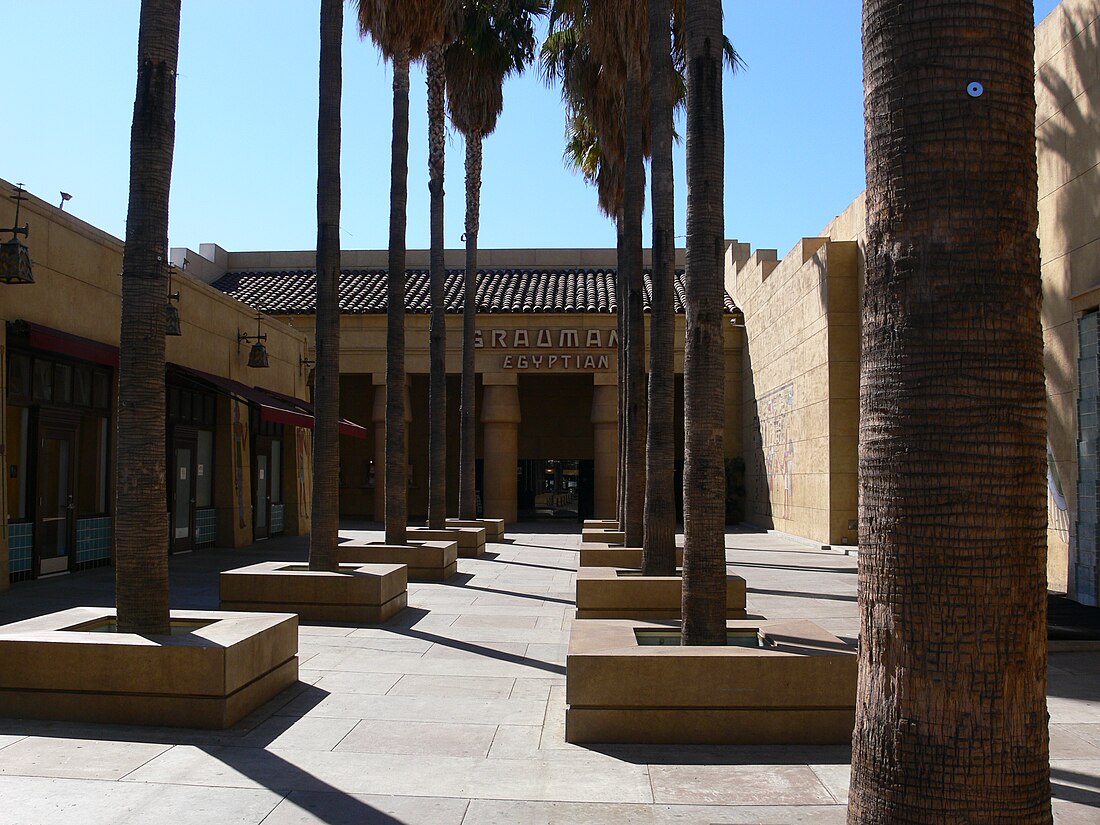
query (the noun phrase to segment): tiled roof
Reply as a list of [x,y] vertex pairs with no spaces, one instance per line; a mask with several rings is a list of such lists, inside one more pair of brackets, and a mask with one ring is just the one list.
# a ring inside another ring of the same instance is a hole
[[[614,269],[488,269],[479,271],[477,282],[478,313],[508,312],[545,313],[616,313]],[[221,277],[213,286],[230,296],[263,312],[274,314],[313,314],[315,310],[315,270],[288,271],[234,272]],[[386,311],[386,270],[342,270],[340,288],[342,313],[379,314]],[[410,313],[426,313],[430,311],[428,270],[416,269],[407,272],[406,311]],[[461,313],[463,270],[453,269],[446,272],[445,305],[447,313]],[[684,274],[677,272],[675,310],[684,313]],[[651,286],[650,273],[644,274],[644,304],[646,312],[650,310]],[[725,297],[725,310],[732,313],[738,311],[728,293]]]

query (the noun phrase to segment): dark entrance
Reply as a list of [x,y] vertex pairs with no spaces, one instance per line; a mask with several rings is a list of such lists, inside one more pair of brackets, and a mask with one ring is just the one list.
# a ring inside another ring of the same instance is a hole
[[592,461],[568,460],[547,460],[536,459],[519,461],[518,496],[517,505],[519,520],[554,519],[580,520],[592,506]]
[[194,519],[196,496],[197,433],[193,428],[176,426],[174,430],[170,452],[170,486],[169,495],[171,504],[170,513],[170,549],[172,553],[189,552],[194,548]]

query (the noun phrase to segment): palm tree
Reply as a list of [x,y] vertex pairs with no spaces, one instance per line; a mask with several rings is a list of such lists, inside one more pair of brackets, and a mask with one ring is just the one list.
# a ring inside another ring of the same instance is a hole
[[428,526],[433,529],[444,529],[446,522],[446,475],[447,465],[446,434],[447,408],[444,227],[445,95],[446,80],[442,42],[431,47],[426,57],[427,80],[430,212],[430,264],[429,275],[431,312],[429,335],[429,461],[428,484]]
[[649,396],[646,435],[646,477],[642,565],[642,575],[673,575],[675,571],[675,504],[672,483],[675,465],[674,420],[674,308],[675,251],[673,149],[674,72],[669,29],[672,12],[671,0],[649,0],[650,126],[652,137],[651,183],[652,245]]
[[116,604],[119,631],[153,635],[169,633],[168,563],[165,545],[168,527],[166,506],[164,301],[168,274],[168,212],[175,129],[174,118],[180,20],[180,0],[142,0],[139,26],[136,94],[131,134],[129,198],[123,264],[117,435],[118,441],[115,528]]
[[406,540],[407,514],[407,449],[404,402],[405,370],[405,298],[409,104],[409,63],[443,42],[451,0],[358,0],[358,17],[361,35],[368,35],[394,67],[393,136],[391,150],[391,170],[389,250],[387,291],[386,452],[385,483],[385,541],[390,544],[404,544]]
[[959,4],[865,0],[863,20],[867,166],[866,284],[863,313],[860,427],[859,673],[848,822],[863,825],[891,822],[1051,822],[1046,705],[1045,412],[1034,119],[1033,4],[1024,0]]
[[723,453],[724,409],[723,253],[724,245],[724,132],[722,95],[723,41],[721,0],[692,0],[686,12],[687,100],[687,236],[685,379],[685,441],[684,502],[685,542],[682,609],[682,643],[719,645],[726,643],[725,616],[724,468]]
[[620,461],[621,520],[625,527],[627,544],[641,545],[644,513],[645,411],[644,318],[642,312],[641,214],[644,203],[644,156],[648,148],[648,120],[641,115],[648,101],[648,81],[643,71],[646,11],[636,3],[593,3],[588,0],[556,0],[551,16],[551,34],[543,48],[542,59],[545,76],[560,80],[572,129],[585,119],[600,143],[600,163],[613,162],[622,175],[621,199],[610,200],[613,190],[601,190],[601,208],[616,219],[618,238],[617,305],[619,309]]
[[340,178],[342,69],[341,64],[343,0],[323,0],[321,7],[318,129],[317,240],[317,284],[315,392],[316,414],[314,437],[312,512],[309,558],[309,568],[315,570],[334,571],[338,569],[337,546],[339,542],[339,352],[340,310],[339,306],[341,182]]
[[503,82],[509,75],[521,73],[534,58],[534,16],[546,13],[546,0],[469,0],[464,5],[457,38],[446,50],[445,55],[449,108],[452,121],[466,139],[466,212],[465,231],[466,253],[463,293],[463,351],[460,427],[459,517],[463,519],[476,519],[475,436],[476,417],[475,356],[477,261],[483,140],[493,132],[503,107]]

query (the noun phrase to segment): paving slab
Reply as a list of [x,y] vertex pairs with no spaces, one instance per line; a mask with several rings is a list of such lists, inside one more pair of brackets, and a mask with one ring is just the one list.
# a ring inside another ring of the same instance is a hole
[[591,825],[596,822],[605,825],[698,825],[705,822],[726,825],[845,825],[847,809],[843,806],[741,806],[737,807],[686,805],[657,805],[544,802],[510,802],[498,800],[471,800],[464,825],[516,825]]
[[0,774],[44,777],[94,779],[120,779],[171,748],[168,744],[109,741],[86,739],[54,738],[29,736],[7,746],[0,755]]
[[462,825],[468,808],[468,800],[462,799],[404,796],[385,796],[362,794],[326,793],[297,791],[289,794],[263,821],[263,825],[398,825]]
[[132,783],[83,779],[54,779],[0,776],[0,825],[148,825],[152,823],[170,823],[176,825],[258,825],[283,801],[283,793],[266,789],[198,788],[182,784]]
[[434,722],[370,720],[361,720],[353,729],[334,749],[341,752],[385,754],[403,754],[433,756],[484,757],[489,753],[498,726],[482,724],[468,724],[457,722]]

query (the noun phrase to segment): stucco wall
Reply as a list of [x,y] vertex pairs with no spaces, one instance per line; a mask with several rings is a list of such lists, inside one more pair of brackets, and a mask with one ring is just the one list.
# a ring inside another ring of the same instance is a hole
[[1100,132],[1100,0],[1066,0],[1041,23],[1036,32],[1037,145],[1039,174],[1039,227],[1044,297],[1043,320],[1048,401],[1049,447],[1054,459],[1054,485],[1061,490],[1067,507],[1063,510],[1053,489],[1048,495],[1048,586],[1075,595],[1073,525],[1077,511],[1077,436],[1078,360],[1077,316],[1100,306]]
[[727,258],[727,289],[745,315],[746,339],[743,358],[742,419],[746,474],[746,518],[750,523],[830,544],[856,544],[857,537],[852,525],[857,509],[855,454],[858,429],[858,255],[855,243],[806,238],[780,263],[773,250],[759,250],[747,257],[747,247],[736,244]]

